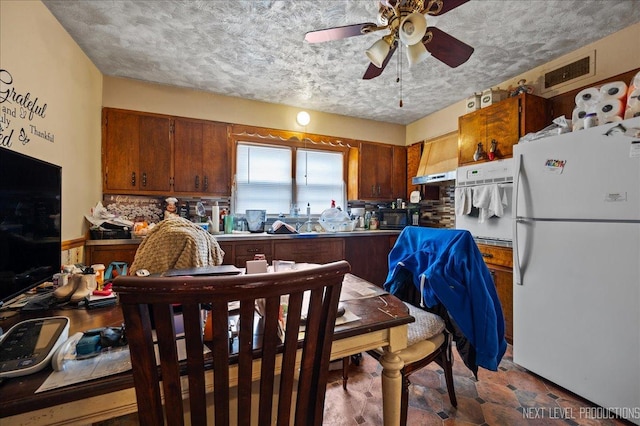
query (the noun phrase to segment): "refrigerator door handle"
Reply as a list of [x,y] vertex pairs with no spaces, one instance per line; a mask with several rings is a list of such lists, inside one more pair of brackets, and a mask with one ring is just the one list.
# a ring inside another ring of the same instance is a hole
[[512,199],[513,203],[513,265],[514,283],[518,285],[522,285],[522,272],[520,267],[519,242],[517,230],[518,230],[518,197],[520,185],[521,164],[522,154],[515,157],[515,163],[514,167],[515,173],[514,178]]

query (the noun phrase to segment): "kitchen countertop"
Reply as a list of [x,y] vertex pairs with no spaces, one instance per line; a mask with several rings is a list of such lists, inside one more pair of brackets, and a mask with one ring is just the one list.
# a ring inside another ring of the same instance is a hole
[[[269,234],[265,232],[261,233],[243,233],[221,234],[213,234],[218,241],[241,241],[245,240],[290,239],[321,238],[343,238],[364,237],[388,235],[391,236],[400,234],[401,230],[359,230],[347,232],[315,232],[295,234]],[[90,239],[86,241],[86,245],[90,246],[107,245],[139,244],[143,238],[133,238],[131,239],[110,239],[98,240]]]

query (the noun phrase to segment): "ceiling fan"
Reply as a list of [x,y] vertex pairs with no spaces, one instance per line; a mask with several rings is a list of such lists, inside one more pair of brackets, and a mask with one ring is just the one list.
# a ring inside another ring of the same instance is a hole
[[307,32],[304,39],[310,43],[315,43],[342,39],[388,29],[389,33],[378,40],[365,52],[371,62],[362,79],[373,79],[381,74],[398,47],[399,42],[406,47],[407,56],[410,66],[421,62],[431,55],[449,66],[454,68],[466,62],[474,51],[472,47],[435,27],[428,27],[425,15],[440,16],[470,0],[381,0],[377,19],[378,23],[366,23],[343,26]]

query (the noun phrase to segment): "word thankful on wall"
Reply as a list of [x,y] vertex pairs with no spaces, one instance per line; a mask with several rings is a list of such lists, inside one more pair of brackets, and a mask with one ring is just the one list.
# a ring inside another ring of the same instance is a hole
[[47,106],[47,103],[43,103],[36,95],[34,98],[30,91],[22,91],[14,85],[14,78],[8,70],[0,68],[0,146],[10,148],[13,144],[15,140],[24,145],[29,144],[34,137],[54,144],[55,137],[54,134],[44,129],[42,124],[37,121],[41,119],[45,119]]

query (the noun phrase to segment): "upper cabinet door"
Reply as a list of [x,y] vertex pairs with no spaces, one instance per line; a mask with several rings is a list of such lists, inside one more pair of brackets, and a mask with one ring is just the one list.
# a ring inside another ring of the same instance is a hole
[[140,116],[140,130],[139,163],[141,177],[138,188],[142,191],[161,191],[165,193],[171,190],[170,180],[171,174],[171,132],[170,119],[165,117],[147,116]]
[[110,193],[167,192],[171,190],[170,182],[171,172],[171,147],[170,124],[169,118],[142,114],[119,110],[105,109],[103,113],[103,192]]
[[405,147],[386,144],[359,142],[358,149],[352,148],[349,153],[349,160],[348,199],[389,201],[406,196],[406,180],[407,156]]
[[230,160],[227,139],[227,124],[207,121],[176,118],[174,135],[175,145],[174,157],[175,165],[174,191],[178,193],[188,193],[192,194],[230,196],[230,179],[229,164]]
[[[513,157],[513,147],[521,137],[528,133],[540,130],[549,124],[547,101],[543,98],[528,94],[521,94],[515,97],[508,98],[495,104],[459,117],[459,129],[458,146],[459,150],[458,165],[463,165],[480,161],[488,161],[488,153],[491,148],[491,144],[495,139],[496,145],[495,158],[499,159]],[[473,159],[480,142],[485,156],[477,160]]]

